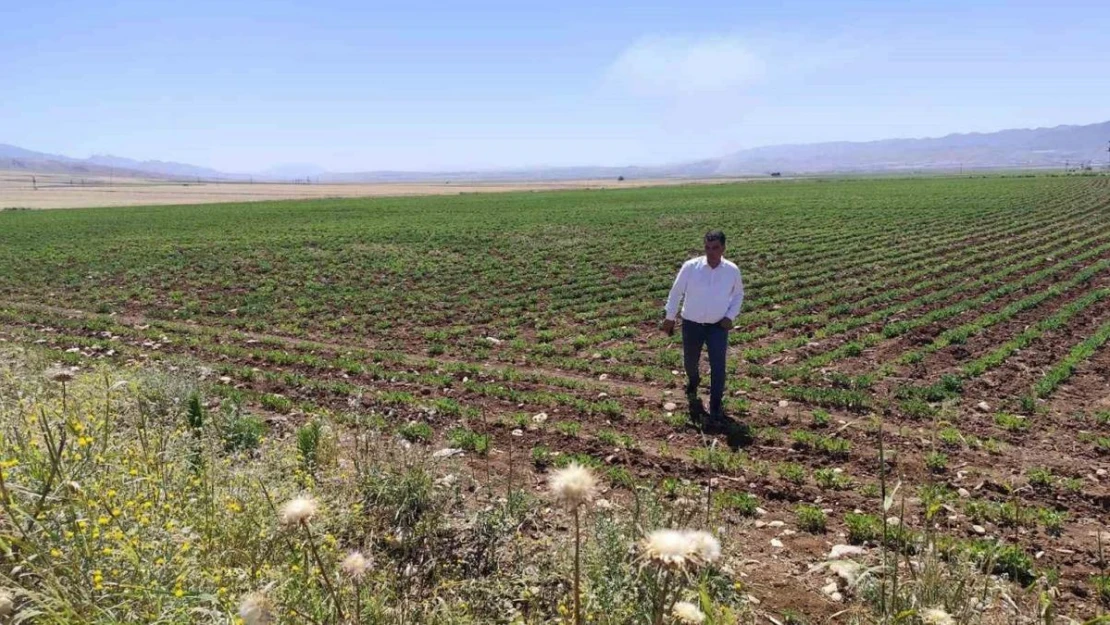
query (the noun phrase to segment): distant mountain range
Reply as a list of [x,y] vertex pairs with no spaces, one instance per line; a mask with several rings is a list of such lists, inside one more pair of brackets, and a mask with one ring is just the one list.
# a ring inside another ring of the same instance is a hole
[[308,163],[277,166],[255,174],[230,173],[187,164],[161,161],[141,161],[113,156],[98,155],[83,159],[38,152],[0,143],[0,170],[4,170],[96,176],[104,175],[139,176],[173,179],[234,180],[310,180],[317,182],[519,181],[537,181],[615,178],[621,176],[629,179],[764,176],[776,171],[782,175],[1010,168],[1048,168],[1091,163],[1101,168],[1106,162],[1110,128],[1110,121],[1091,125],[1065,125],[1048,128],[1006,130],[992,133],[951,134],[940,138],[894,139],[865,142],[841,142],[769,146],[743,150],[723,157],[664,166],[523,168],[514,170],[481,171],[409,172],[403,171],[329,172]]
[[79,176],[93,176],[148,177],[174,179],[200,178],[207,179],[235,179],[240,177],[212,169],[179,163],[159,161],[143,161],[107,155],[96,155],[83,159],[79,159],[61,155],[38,152],[6,144],[0,144],[0,170],[26,171],[30,173],[58,173]]
[[911,170],[935,170],[1062,167],[1069,163],[1073,166],[1088,162],[1098,165],[1105,164],[1110,137],[1110,122],[1087,125],[1065,125],[1048,128],[1006,130],[992,133],[951,134],[940,138],[910,139],[894,139],[866,142],[840,142],[805,145],[781,145],[744,150],[720,159],[715,174],[726,175],[780,170],[800,173]]

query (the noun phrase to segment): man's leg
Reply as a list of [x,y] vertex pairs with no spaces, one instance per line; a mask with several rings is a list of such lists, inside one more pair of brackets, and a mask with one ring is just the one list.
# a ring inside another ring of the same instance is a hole
[[688,323],[684,321],[681,327],[682,334],[685,372],[687,377],[686,395],[689,399],[696,395],[698,386],[700,382],[700,374],[699,370],[702,347],[705,341],[705,328],[699,324]]
[[706,329],[706,338],[711,374],[710,415],[721,416],[722,404],[726,378],[726,359],[728,343],[728,330],[718,326],[712,326]]

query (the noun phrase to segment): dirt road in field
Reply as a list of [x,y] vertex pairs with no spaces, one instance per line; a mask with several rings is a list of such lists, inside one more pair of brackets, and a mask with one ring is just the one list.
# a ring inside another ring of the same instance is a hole
[[734,182],[734,179],[650,179],[630,181],[603,180],[542,181],[538,182],[452,182],[315,184],[225,182],[172,182],[160,179],[89,177],[74,176],[66,174],[34,174],[26,172],[0,171],[0,209],[47,209],[124,206],[173,205],[303,199],[375,197],[552,190],[599,189]]

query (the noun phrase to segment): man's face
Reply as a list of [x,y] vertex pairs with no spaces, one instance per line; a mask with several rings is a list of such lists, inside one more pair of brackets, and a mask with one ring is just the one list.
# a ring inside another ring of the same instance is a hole
[[705,252],[707,259],[710,264],[715,266],[721,260],[724,250],[724,245],[719,240],[705,241]]

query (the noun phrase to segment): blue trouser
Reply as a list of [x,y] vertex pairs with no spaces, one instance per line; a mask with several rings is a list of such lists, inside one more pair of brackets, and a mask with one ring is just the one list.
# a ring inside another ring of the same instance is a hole
[[728,342],[728,330],[716,324],[700,324],[684,320],[681,324],[684,355],[684,366],[688,381],[686,391],[688,395],[696,393],[700,380],[699,366],[703,344],[707,346],[711,374],[710,397],[710,413],[714,415],[720,414],[726,379],[726,357]]

